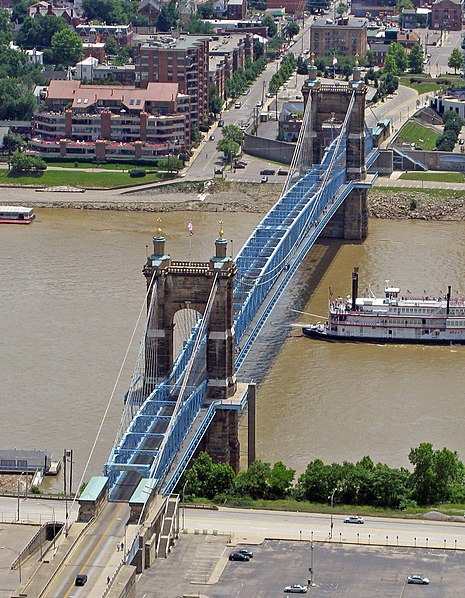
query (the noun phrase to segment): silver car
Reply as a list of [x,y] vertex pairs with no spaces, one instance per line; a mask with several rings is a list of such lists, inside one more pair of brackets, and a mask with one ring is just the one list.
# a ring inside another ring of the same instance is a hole
[[428,578],[424,576],[417,574],[412,575],[408,576],[407,581],[408,584],[414,584],[427,585],[430,583]]
[[350,516],[344,519],[344,523],[364,524],[364,520],[363,517],[359,516]]

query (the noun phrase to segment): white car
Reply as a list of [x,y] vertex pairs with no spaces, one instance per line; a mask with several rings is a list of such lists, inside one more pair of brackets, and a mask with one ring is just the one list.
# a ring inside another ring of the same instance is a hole
[[364,520],[363,517],[359,516],[350,516],[345,519],[344,518],[344,523],[363,524],[364,524]]
[[292,584],[292,585],[287,586],[284,588],[284,592],[287,593],[307,593],[308,589],[307,585],[296,584]]
[[412,575],[408,576],[407,581],[408,584],[414,584],[427,585],[430,583],[428,578],[425,577],[421,575],[415,574],[416,575]]

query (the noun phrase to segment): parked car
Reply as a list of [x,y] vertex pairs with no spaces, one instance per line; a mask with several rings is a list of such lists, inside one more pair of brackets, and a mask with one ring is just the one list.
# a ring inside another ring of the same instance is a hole
[[209,139],[210,141],[214,141],[215,139],[214,135],[210,135]]
[[87,575],[82,574],[78,574],[75,579],[75,586],[84,586],[86,583],[88,578]]
[[296,584],[292,584],[292,585],[287,586],[284,588],[284,592],[287,593],[307,593],[308,589],[307,585]]
[[235,109],[240,109],[242,106],[242,102],[238,101],[235,104]]
[[359,516],[350,516],[345,519],[344,518],[344,523],[363,524],[364,524],[364,520],[363,517]]
[[272,176],[276,174],[275,170],[271,169],[263,169],[260,171],[260,175],[265,175]]
[[235,162],[234,164],[234,168],[239,169],[244,169],[246,167],[246,163],[240,162]]
[[250,560],[250,557],[241,553],[237,551],[232,553],[229,556],[229,560],[232,561],[239,561],[246,562]]
[[250,89],[248,88],[246,89],[242,92],[243,97],[244,96],[246,96],[250,93]]
[[261,108],[263,105],[263,103],[260,99],[256,104],[257,107]]
[[430,583],[428,578],[425,577],[421,575],[416,574],[408,576],[407,581],[408,584],[414,584],[427,585]]
[[240,549],[236,551],[249,557],[250,558],[248,559],[253,558],[253,552],[250,551],[246,549]]
[[286,176],[288,175],[288,171],[284,169],[279,169],[277,173],[278,175],[282,176]]
[[221,168],[216,168],[214,172],[215,175],[222,175],[223,173],[223,169]]
[[464,145],[465,141],[464,139],[460,139],[459,141],[459,145]]
[[221,119],[218,122],[218,127],[223,127],[224,125],[224,121],[225,120]]
[[268,176],[264,175],[266,176],[262,176],[261,179],[261,181],[259,182],[263,183],[267,183],[268,181]]

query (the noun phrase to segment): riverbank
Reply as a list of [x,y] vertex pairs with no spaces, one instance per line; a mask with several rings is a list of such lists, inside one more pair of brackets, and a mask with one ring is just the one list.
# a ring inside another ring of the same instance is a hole
[[[4,203],[15,204],[24,203],[40,208],[68,208],[94,210],[160,212],[187,211],[255,213],[264,214],[276,203],[282,191],[282,184],[241,183],[218,180],[213,184],[206,185],[202,182],[192,182],[184,181],[165,186],[155,187],[139,191],[120,193],[88,191],[84,193],[63,193],[56,194],[52,192],[29,194],[27,198],[19,201],[7,199]],[[402,220],[457,221],[465,220],[465,192],[441,189],[411,189],[407,190],[376,187],[368,192],[369,218]]]

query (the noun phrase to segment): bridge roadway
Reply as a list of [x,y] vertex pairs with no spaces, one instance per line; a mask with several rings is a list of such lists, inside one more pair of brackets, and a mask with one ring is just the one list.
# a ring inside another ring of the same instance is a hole
[[[44,556],[44,561],[31,579],[22,586],[20,595],[37,596],[48,598],[63,598],[85,596],[102,596],[107,585],[107,577],[112,577],[118,569],[123,560],[127,543],[131,541],[138,526],[134,525],[126,526],[129,516],[129,507],[127,503],[107,503],[96,519],[90,523],[72,523],[68,536],[57,536],[56,548],[48,560]],[[87,584],[81,588],[74,585],[77,574],[84,574],[88,576]],[[117,550],[117,545],[124,542],[124,551]]]

